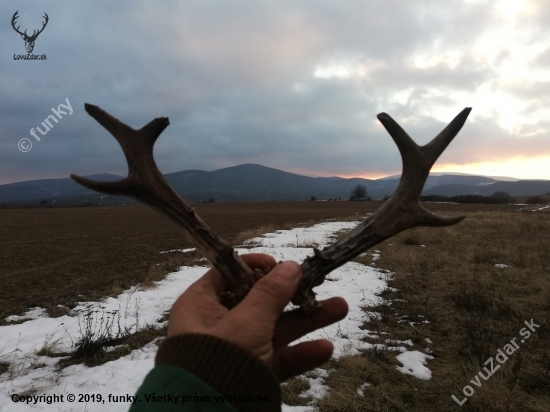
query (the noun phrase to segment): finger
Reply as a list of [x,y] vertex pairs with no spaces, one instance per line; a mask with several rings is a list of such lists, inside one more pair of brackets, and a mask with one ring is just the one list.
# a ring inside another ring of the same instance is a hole
[[[207,273],[188,288],[194,291],[201,291],[213,299],[218,300],[219,296],[227,289],[227,282],[219,272],[215,269],[210,269]],[[266,254],[256,253],[246,254],[241,256],[242,260],[252,269],[268,269],[276,266],[276,260],[271,256]]]
[[330,341],[324,340],[314,340],[316,341],[305,342],[292,346],[288,346],[275,350],[272,369],[276,374],[281,382],[282,382],[294,376],[302,374],[319,366],[329,360],[332,355],[334,347]]
[[346,301],[341,296],[322,301],[322,305],[313,316],[305,316],[299,309],[292,311],[283,313],[278,320],[276,325],[273,342],[274,348],[287,345],[297,339],[311,332],[342,320],[348,314],[348,306]]
[[245,254],[240,256],[243,260],[249,267],[253,269],[257,268],[261,269],[274,268],[277,264],[276,260],[271,256],[266,254],[260,253],[253,253],[249,254]]
[[297,290],[301,276],[301,272],[300,268],[296,262],[289,261],[278,264],[272,271],[257,282],[242,302],[234,310],[238,312],[243,312],[248,314],[255,313],[261,314],[263,322],[268,322],[269,325],[275,325],[276,320],[283,311],[285,307]]

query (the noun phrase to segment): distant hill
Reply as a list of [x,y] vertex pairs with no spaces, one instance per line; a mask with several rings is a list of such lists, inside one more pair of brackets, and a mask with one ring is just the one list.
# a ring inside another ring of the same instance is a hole
[[[165,178],[182,197],[191,202],[204,201],[212,197],[218,202],[306,200],[314,196],[320,199],[337,198],[348,199],[352,188],[358,184],[366,185],[369,197],[380,198],[392,194],[399,182],[399,175],[375,180],[359,178],[323,177],[308,177],[254,164],[244,164],[213,171],[189,170],[166,174]],[[45,199],[49,204],[115,203],[137,203],[131,199],[100,195],[77,184],[69,178],[37,180],[0,185],[0,202],[7,202],[11,204],[35,204]],[[437,194],[447,196],[466,194],[475,194],[490,195],[496,191],[505,191],[515,196],[544,194],[550,192],[550,181],[531,181],[527,180],[509,181],[500,181],[496,178],[461,174],[439,174],[429,175],[423,194]],[[102,181],[118,180],[123,177],[110,174],[99,174],[85,177]]]
[[[372,180],[357,178],[348,179],[340,178],[314,178],[286,172],[280,170],[253,164],[245,164],[209,172],[193,170],[167,174],[166,178],[173,188],[185,198],[191,201],[199,201],[207,199],[211,196],[218,201],[260,201],[285,200],[303,200],[315,196],[320,199],[336,198],[340,197],[347,199],[353,186],[359,183],[368,187],[372,186]],[[390,183],[389,190],[396,184]]]
[[504,191],[508,193],[512,196],[521,196],[540,195],[550,193],[550,181],[546,180],[521,180],[517,181],[498,181],[493,183],[473,186],[461,184],[444,184],[424,189],[423,194],[426,195],[436,194],[446,196],[450,196],[472,194],[476,194],[488,196],[498,191]]
[[[87,189],[73,181],[70,177],[65,178],[36,180],[0,185],[0,202],[7,202],[14,203],[23,202],[31,200],[66,198],[85,196],[96,193]],[[122,178],[118,175],[106,174],[97,174],[86,176],[87,178],[101,181],[118,180]]]
[[[430,176],[435,177],[452,175],[453,176],[468,176],[479,177],[483,175],[477,175],[468,173],[450,172],[432,172],[431,171]],[[519,179],[514,177],[498,176],[484,176],[483,174],[484,177],[493,179],[499,181],[518,181],[522,179]],[[398,178],[401,176],[399,175],[392,175],[394,176],[390,176],[382,178],[383,179],[387,179]]]

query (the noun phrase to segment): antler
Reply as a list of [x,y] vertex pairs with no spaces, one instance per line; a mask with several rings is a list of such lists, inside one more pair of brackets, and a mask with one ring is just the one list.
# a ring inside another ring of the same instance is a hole
[[[71,178],[89,189],[108,194],[129,196],[145,203],[176,222],[183,227],[189,240],[223,276],[227,283],[228,291],[238,291],[245,285],[252,286],[260,275],[250,269],[228,243],[224,241],[211,230],[185,201],[171,188],[158,169],[153,157],[153,146],[157,138],[169,124],[168,118],[156,118],[139,130],[134,130],[95,105],[85,104],[85,110],[114,136],[123,149],[129,168],[128,178],[114,182],[102,182],[94,181],[72,174]],[[234,301],[232,292],[223,296],[224,304],[232,306],[239,302]],[[238,292],[244,297],[249,289]]]
[[294,303],[304,305],[311,305],[311,290],[316,281],[373,246],[409,228],[420,226],[447,226],[455,224],[463,220],[466,216],[448,217],[440,216],[428,211],[420,205],[419,198],[423,187],[432,166],[463,126],[472,108],[464,108],[441,133],[425,146],[418,146],[402,128],[387,113],[380,113],[377,117],[389,133],[398,147],[403,161],[403,171],[398,187],[391,197],[373,214],[367,218],[347,235],[334,244],[329,246],[322,250],[314,249],[314,256],[307,258],[301,265],[303,277],[299,292],[299,296]]
[[35,38],[43,31],[47,24],[49,20],[49,18],[47,14],[45,13],[44,12],[45,16],[43,16],[45,19],[45,23],[44,21],[43,26],[36,34],[35,31],[37,30],[33,30],[33,35],[29,37],[34,38]]
[[44,14],[45,22],[43,22],[43,27],[37,32],[36,33],[36,29],[32,31],[34,33],[30,36],[27,35],[27,30],[23,33],[19,31],[19,25],[16,29],[16,26],[15,28],[16,20],[19,16],[18,15],[18,11],[16,11],[12,18],[11,24],[15,31],[21,35],[26,37],[30,39],[36,38],[44,29],[46,26],[49,20],[49,16],[45,12]]
[[[176,222],[185,229],[188,239],[212,264],[223,276],[227,284],[227,291],[219,298],[226,307],[233,307],[243,299],[254,284],[263,274],[252,270],[244,263],[230,245],[210,230],[194,211],[168,184],[158,169],[153,157],[153,146],[157,138],[169,124],[168,118],[157,118],[139,130],[132,129],[96,106],[85,104],[85,110],[114,136],[121,146],[129,166],[128,178],[115,182],[99,182],[72,175],[75,181],[90,189],[109,194],[130,196],[147,204]],[[435,138],[424,146],[418,146],[390,116],[384,113],[379,114],[378,118],[397,144],[403,161],[403,174],[396,191],[384,205],[360,224],[344,238],[323,250],[314,249],[314,256],[308,257],[301,265],[303,278],[298,291],[292,301],[308,314],[313,313],[318,305],[312,289],[316,281],[371,247],[404,230],[417,226],[447,226],[460,222],[465,216],[445,217],[436,215],[423,208],[419,203],[420,194],[433,164],[460,130],[465,122],[472,108],[466,108]]]
[[26,31],[25,29],[25,33],[20,32],[19,29],[20,26],[19,26],[16,28],[15,26],[16,20],[19,16],[18,15],[18,11],[16,11],[12,18],[11,25],[12,23],[12,26],[16,32],[23,36],[28,36],[26,35]]
[[49,20],[49,16],[45,12],[44,14],[45,22],[43,22],[43,26],[37,33],[37,29],[33,30],[33,34],[30,36],[27,35],[27,30],[23,33],[19,31],[19,25],[16,29],[16,26],[15,28],[16,20],[19,16],[18,15],[18,11],[15,11],[17,12],[13,15],[11,23],[14,30],[22,36],[23,36],[27,39],[31,40],[36,39],[37,36],[43,31],[47,24]]

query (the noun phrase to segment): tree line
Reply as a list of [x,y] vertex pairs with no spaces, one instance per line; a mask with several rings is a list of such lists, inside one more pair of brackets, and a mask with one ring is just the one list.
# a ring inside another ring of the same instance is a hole
[[[421,201],[443,202],[464,203],[474,203],[497,204],[511,204],[516,203],[516,199],[512,197],[509,193],[502,191],[498,191],[489,196],[477,195],[461,195],[446,197],[448,196],[436,195],[420,196]],[[526,200],[526,204],[546,204],[547,202],[545,199],[539,196],[532,196]]]

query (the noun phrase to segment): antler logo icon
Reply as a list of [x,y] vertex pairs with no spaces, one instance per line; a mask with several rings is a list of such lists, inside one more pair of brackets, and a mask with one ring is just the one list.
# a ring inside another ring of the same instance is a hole
[[24,32],[19,31],[19,26],[15,27],[16,21],[18,17],[18,11],[16,11],[12,18],[12,26],[17,33],[19,33],[25,42],[25,46],[28,54],[33,52],[34,46],[36,40],[39,34],[43,31],[47,24],[49,19],[48,15],[44,12],[45,23],[44,21],[43,26],[39,31],[33,30],[33,34],[30,36],[27,35],[27,30]]

